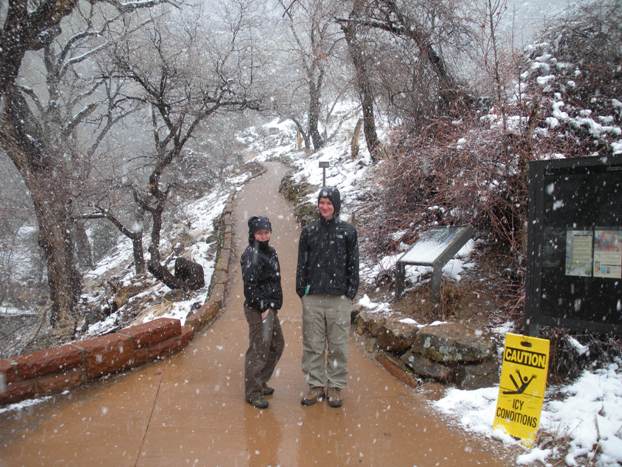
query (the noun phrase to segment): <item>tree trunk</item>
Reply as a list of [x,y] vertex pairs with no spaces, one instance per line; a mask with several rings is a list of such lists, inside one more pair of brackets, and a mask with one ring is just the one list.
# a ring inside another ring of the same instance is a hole
[[359,118],[354,129],[353,134],[351,141],[351,155],[352,159],[358,158],[359,150],[359,145],[360,131],[363,121]]
[[161,228],[162,228],[162,216],[165,202],[162,199],[155,208],[150,211],[152,215],[152,221],[151,243],[149,247],[150,258],[148,264],[148,270],[154,277],[162,282],[171,289],[187,289],[187,284],[183,281],[178,279],[168,270],[166,266],[161,264],[161,258],[159,248]]
[[142,232],[136,233],[131,237],[133,249],[133,259],[136,271],[136,275],[141,275],[145,273],[145,263],[143,251]]
[[76,319],[75,310],[81,291],[81,282],[79,272],[76,268],[73,239],[71,234],[72,224],[70,194],[62,188],[64,186],[62,172],[58,170],[52,170],[45,173],[31,173],[24,176],[32,197],[39,228],[39,243],[42,249],[47,265],[47,274],[52,306],[50,317],[51,325],[57,328],[74,327]]
[[310,81],[309,86],[309,129],[308,133],[310,134],[313,144],[314,150],[316,151],[320,149],[324,144],[318,128],[321,107],[320,96],[320,88]]
[[372,86],[368,76],[367,66],[360,42],[356,35],[356,25],[351,21],[346,24],[342,24],[342,29],[344,33],[350,55],[356,71],[355,75],[362,106],[363,118],[363,127],[367,146],[372,160],[375,161],[379,158],[380,142],[377,135],[374,111],[374,96]]
[[295,124],[297,128],[298,132],[302,137],[304,142],[305,151],[311,152],[311,141],[308,134],[304,130],[304,129],[301,124],[296,118],[292,118],[292,120]]
[[73,230],[75,238],[75,242],[77,261],[82,268],[92,268],[94,267],[92,251],[90,241],[87,234],[84,221],[76,220],[74,223],[74,228]]
[[49,146],[39,135],[40,128],[29,113],[24,99],[14,88],[4,101],[5,106],[0,124],[0,141],[6,153],[10,157],[26,184],[33,202],[39,230],[39,241],[47,266],[47,276],[52,304],[50,319],[52,326],[58,328],[73,328],[75,323],[75,312],[81,290],[80,276],[75,261],[73,235],[72,202],[67,175],[62,154],[57,148]]

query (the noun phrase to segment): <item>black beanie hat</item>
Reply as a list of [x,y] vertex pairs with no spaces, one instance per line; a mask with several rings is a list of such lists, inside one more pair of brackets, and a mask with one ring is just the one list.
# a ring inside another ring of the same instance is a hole
[[252,243],[254,240],[254,234],[259,230],[265,230],[272,231],[271,223],[268,217],[260,216],[253,216],[248,220],[249,234],[249,243]]
[[328,198],[331,202],[335,210],[334,216],[337,217],[339,214],[341,206],[341,198],[339,190],[335,187],[322,187],[318,195],[318,205],[321,198]]

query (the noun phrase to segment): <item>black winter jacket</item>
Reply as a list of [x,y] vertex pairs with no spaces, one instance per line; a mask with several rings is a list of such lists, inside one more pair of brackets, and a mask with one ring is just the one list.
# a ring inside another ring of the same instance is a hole
[[296,292],[301,297],[305,294],[308,286],[308,294],[346,295],[350,299],[354,298],[357,292],[359,283],[359,260],[357,231],[353,226],[338,219],[327,220],[320,219],[305,226],[300,237],[298,253],[298,263],[296,279]]
[[282,308],[282,294],[280,268],[278,257],[275,249],[267,245],[261,245],[257,242],[252,242],[246,249],[241,257],[241,263],[244,286],[244,293],[246,301],[246,305],[257,310],[262,312],[269,308],[276,310]]

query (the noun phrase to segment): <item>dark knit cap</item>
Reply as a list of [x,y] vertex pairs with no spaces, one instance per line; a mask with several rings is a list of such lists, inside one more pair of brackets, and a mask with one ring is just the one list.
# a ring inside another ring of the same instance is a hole
[[335,187],[322,187],[318,195],[318,205],[321,198],[326,198],[330,200],[335,210],[334,216],[337,217],[339,214],[341,206],[341,198],[339,190]]
[[253,216],[248,220],[249,234],[249,243],[252,243],[254,240],[254,235],[257,231],[261,230],[265,230],[272,231],[272,227],[269,218],[264,216]]

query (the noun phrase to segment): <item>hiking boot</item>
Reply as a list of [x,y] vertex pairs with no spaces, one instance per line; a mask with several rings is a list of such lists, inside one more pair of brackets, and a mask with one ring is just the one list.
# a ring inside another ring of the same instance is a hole
[[270,387],[265,384],[262,387],[262,395],[267,396],[269,396],[273,394],[275,390],[273,389],[275,388]]
[[324,398],[324,388],[320,387],[309,387],[307,392],[301,400],[301,404],[305,406],[309,406],[313,405],[319,401],[322,401]]
[[249,403],[249,404],[258,409],[267,409],[269,406],[269,402],[266,400],[260,395],[246,401]]
[[341,389],[337,388],[328,388],[327,397],[327,401],[329,406],[334,408],[338,408],[342,406],[343,402],[341,396]]

